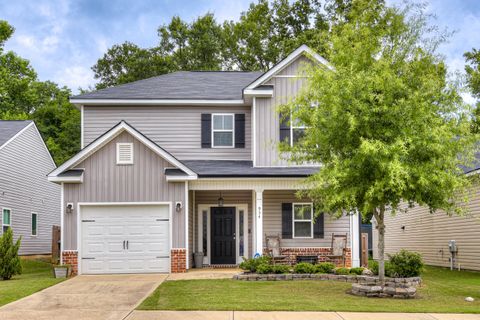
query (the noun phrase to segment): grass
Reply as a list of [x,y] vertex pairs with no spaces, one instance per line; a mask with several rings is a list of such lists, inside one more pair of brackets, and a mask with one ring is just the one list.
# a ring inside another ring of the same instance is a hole
[[1,306],[27,296],[60,282],[65,279],[55,279],[53,275],[51,263],[40,260],[22,259],[23,273],[20,275],[15,276],[10,280],[5,281],[0,279],[0,306]]
[[[265,281],[257,282],[237,281],[228,279],[216,280],[201,280],[167,281],[162,284],[138,308],[142,310],[243,310],[272,311],[341,311],[386,312],[431,312],[454,313],[480,313],[480,273],[463,271],[458,272],[436,267],[427,267],[422,277],[424,282],[418,292],[418,298],[406,300],[358,297],[348,294],[351,284],[342,282],[324,281]],[[466,296],[471,296],[475,298],[474,302],[463,301]]]

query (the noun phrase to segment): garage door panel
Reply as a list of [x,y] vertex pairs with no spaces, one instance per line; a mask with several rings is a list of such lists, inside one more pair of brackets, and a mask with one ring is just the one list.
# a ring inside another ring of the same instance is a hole
[[[82,273],[119,273],[168,272],[170,268],[170,227],[168,219],[169,214],[167,205],[159,206],[144,205],[126,206],[86,206],[81,208],[82,218]],[[124,241],[128,241],[128,247],[124,246]]]

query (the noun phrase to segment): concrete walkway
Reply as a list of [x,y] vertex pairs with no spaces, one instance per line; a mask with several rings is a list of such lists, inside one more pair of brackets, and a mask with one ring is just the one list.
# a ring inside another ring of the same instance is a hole
[[245,311],[150,311],[133,311],[125,320],[226,320],[480,320],[480,315],[470,314],[436,314],[414,313],[365,313],[343,312],[267,312]]
[[0,320],[19,320],[24,319],[47,320],[93,320],[97,319],[108,320],[120,320],[126,317],[159,285],[166,279],[167,275],[154,274],[150,275],[111,275],[79,276],[61,283],[29,296],[6,305],[0,308]]

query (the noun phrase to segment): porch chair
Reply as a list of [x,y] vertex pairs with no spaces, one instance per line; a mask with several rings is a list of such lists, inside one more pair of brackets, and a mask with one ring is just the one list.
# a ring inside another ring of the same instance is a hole
[[347,238],[347,234],[332,234],[331,249],[331,254],[325,256],[328,260],[333,261],[337,259],[341,259],[344,267],[345,267],[346,263],[346,252]]
[[271,257],[273,265],[279,264],[280,265],[289,265],[288,256],[281,255],[281,247],[280,236],[278,235],[274,236],[270,236],[266,235],[266,247],[267,255]]

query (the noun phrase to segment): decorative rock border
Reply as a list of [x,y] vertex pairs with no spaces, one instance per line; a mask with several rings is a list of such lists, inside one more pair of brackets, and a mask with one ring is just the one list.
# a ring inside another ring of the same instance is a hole
[[399,278],[385,278],[385,285],[381,286],[378,277],[358,275],[346,275],[324,274],[267,274],[245,273],[232,276],[234,280],[249,281],[286,281],[309,280],[326,280],[339,281],[352,283],[352,295],[371,297],[383,297],[402,298],[404,299],[416,297],[416,287],[421,284],[421,277]]

